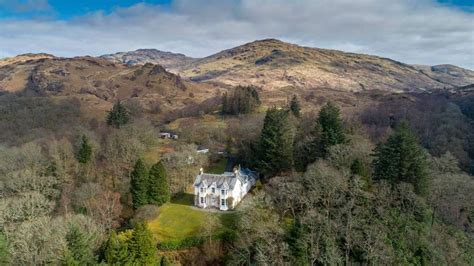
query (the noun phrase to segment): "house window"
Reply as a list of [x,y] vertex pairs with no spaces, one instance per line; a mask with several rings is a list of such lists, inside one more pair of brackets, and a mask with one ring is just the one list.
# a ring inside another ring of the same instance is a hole
[[215,188],[212,188],[212,193],[215,193]]
[[205,203],[204,202],[204,197],[200,197],[201,201],[201,204]]
[[221,199],[221,205],[224,206],[225,206],[225,199]]
[[225,190],[221,190],[221,195],[225,195]]
[[201,189],[201,193],[204,193],[204,188],[201,187],[200,191]]

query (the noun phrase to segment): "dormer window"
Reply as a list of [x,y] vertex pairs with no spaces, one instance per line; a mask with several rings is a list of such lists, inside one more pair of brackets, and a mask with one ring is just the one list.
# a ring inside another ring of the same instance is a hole
[[212,193],[215,193],[215,188],[212,188]]

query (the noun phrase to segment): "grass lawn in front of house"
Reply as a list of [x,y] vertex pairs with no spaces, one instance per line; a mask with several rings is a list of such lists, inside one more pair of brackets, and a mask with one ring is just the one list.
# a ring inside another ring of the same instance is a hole
[[158,242],[175,241],[179,241],[191,237],[204,236],[209,227],[205,227],[209,224],[214,224],[214,228],[211,230],[217,233],[229,226],[231,218],[230,214],[218,212],[209,212],[192,208],[191,207],[195,197],[191,194],[183,194],[172,199],[170,203],[167,203],[160,207],[156,218],[152,220],[148,221],[148,227],[152,232],[154,237]]

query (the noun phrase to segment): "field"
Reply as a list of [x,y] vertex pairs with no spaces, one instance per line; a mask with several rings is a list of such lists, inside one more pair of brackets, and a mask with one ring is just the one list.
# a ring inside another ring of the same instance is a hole
[[192,208],[193,200],[193,194],[185,194],[175,198],[170,202],[160,207],[158,215],[156,218],[148,222],[148,225],[154,236],[154,237],[159,243],[171,241],[182,241],[188,238],[199,237],[205,236],[210,234],[215,235],[224,230],[230,226],[233,214],[231,213],[209,212]]

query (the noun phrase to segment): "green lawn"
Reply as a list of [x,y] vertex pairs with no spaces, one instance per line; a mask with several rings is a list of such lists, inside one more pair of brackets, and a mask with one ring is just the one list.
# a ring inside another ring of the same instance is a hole
[[214,230],[219,231],[223,228],[229,226],[231,218],[231,214],[219,213],[212,213],[194,209],[189,206],[193,204],[193,195],[189,194],[185,194],[173,199],[170,203],[165,204],[159,208],[158,216],[153,220],[149,221],[148,225],[156,240],[160,242],[180,240],[191,237],[204,235],[205,229],[205,225],[210,222],[214,223],[216,227]]

